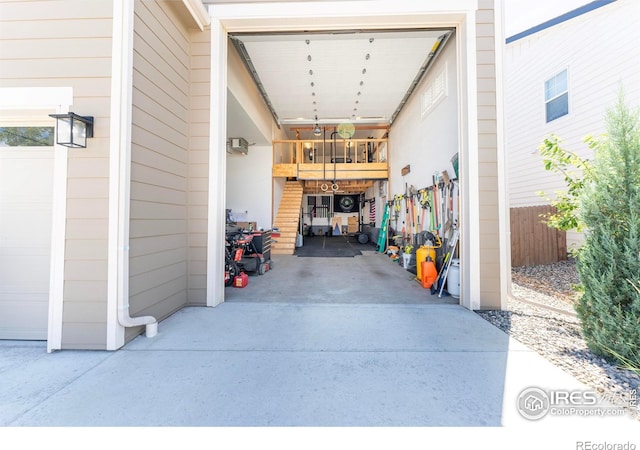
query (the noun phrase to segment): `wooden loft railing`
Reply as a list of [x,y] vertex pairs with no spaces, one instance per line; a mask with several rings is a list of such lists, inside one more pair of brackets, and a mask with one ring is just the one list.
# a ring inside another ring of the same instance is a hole
[[295,177],[301,180],[350,179],[388,179],[387,146],[387,139],[342,139],[338,140],[279,140],[273,141],[273,177]]

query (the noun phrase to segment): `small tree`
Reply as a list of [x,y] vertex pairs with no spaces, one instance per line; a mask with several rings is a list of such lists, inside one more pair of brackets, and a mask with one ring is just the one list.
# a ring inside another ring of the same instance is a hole
[[[556,212],[542,215],[548,226],[565,231],[574,230],[579,232],[584,229],[578,214],[579,196],[590,176],[590,161],[580,157],[575,153],[561,148],[561,140],[556,136],[552,134],[544,140],[539,149],[542,156],[545,170],[561,174],[567,187],[567,191],[556,191],[554,200],[543,191],[539,191],[538,195],[544,197],[550,204],[556,208]],[[593,150],[597,142],[590,135],[584,140]]]
[[589,170],[589,177],[580,190],[578,207],[578,221],[585,226],[585,242],[578,251],[577,266],[583,291],[576,308],[587,345],[596,354],[612,356],[623,362],[632,361],[638,367],[640,351],[640,292],[637,288],[640,284],[640,124],[637,112],[631,112],[624,104],[621,95],[616,106],[608,112],[606,121],[608,134],[602,139],[593,142],[594,158]]

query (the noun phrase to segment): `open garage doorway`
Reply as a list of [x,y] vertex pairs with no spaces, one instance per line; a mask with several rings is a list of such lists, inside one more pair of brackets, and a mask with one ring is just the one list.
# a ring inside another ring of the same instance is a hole
[[[380,10],[354,12],[345,19],[326,14],[326,2],[321,6],[310,1],[307,9],[277,13],[271,9],[277,6],[266,4],[254,5],[271,19],[253,23],[241,5],[212,5],[212,73],[223,76],[212,75],[212,106],[227,99],[226,63],[229,33],[258,31],[262,32],[340,29],[347,30],[373,28],[383,29],[392,14],[395,27],[428,27],[441,26],[456,29],[456,39],[451,46],[454,64],[447,64],[446,73],[453,75],[453,82],[449,83],[450,92],[455,94],[453,120],[448,120],[445,127],[452,127],[455,144],[439,155],[448,164],[455,152],[460,151],[460,214],[465,218],[460,222],[461,250],[461,304],[473,308],[471,297],[478,297],[479,287],[477,271],[470,271],[469,267],[478,266],[479,256],[478,230],[470,225],[477,222],[477,208],[464,208],[467,203],[477,201],[478,191],[468,188],[477,184],[477,154],[469,154],[469,146],[476,147],[476,97],[468,92],[476,86],[469,81],[476,76],[474,47],[469,36],[475,36],[475,4],[462,2],[459,12],[439,11],[436,4],[433,9],[419,13],[401,10],[385,11],[386,15]],[[443,117],[432,113],[433,123],[425,129],[423,122],[430,114],[428,98],[422,92],[412,96],[420,113],[403,123],[399,119],[391,128],[390,139],[397,139],[393,146],[403,150],[405,158],[416,154],[426,158],[427,153],[420,139],[430,132],[443,129]],[[210,211],[209,236],[209,274],[222,268],[222,254],[217,236],[223,236],[225,228],[225,211],[219,207],[218,211]],[[401,191],[408,182],[406,176],[410,171],[399,173],[406,165],[400,158],[390,163],[390,174],[386,182],[386,192],[380,193],[380,185],[371,186],[383,206],[396,191]],[[212,148],[225,149],[228,143],[226,111],[212,109],[211,132]],[[210,166],[214,170],[209,174],[228,187],[226,154],[211,152]],[[209,277],[208,305],[212,306],[224,300],[224,290]],[[274,182],[271,201],[277,212],[286,180]],[[211,191],[212,197],[224,202],[224,197]],[[441,142],[432,140],[431,145],[436,148]],[[273,135],[284,134],[281,127]],[[414,165],[412,175],[420,175]],[[378,208],[381,217],[383,207]]]

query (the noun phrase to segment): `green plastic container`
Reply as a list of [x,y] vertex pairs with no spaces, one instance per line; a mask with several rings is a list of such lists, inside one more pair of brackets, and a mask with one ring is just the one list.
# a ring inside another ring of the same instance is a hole
[[455,174],[455,178],[459,178],[458,159],[458,153],[457,153],[451,158],[451,162],[453,166]]

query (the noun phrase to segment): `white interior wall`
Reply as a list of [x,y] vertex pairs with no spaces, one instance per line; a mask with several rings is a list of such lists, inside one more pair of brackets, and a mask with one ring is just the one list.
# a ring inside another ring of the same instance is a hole
[[[392,196],[405,193],[405,183],[418,189],[433,185],[432,174],[446,170],[451,178],[456,177],[450,159],[458,150],[458,100],[456,88],[457,84],[456,47],[455,36],[452,36],[425,78],[419,85],[392,126],[389,134],[390,194]],[[422,117],[422,99],[424,91],[430,86],[434,79],[446,66],[447,95],[431,109],[429,113]],[[405,176],[401,176],[401,169],[410,164],[410,172]],[[379,212],[380,217],[384,211]]]
[[227,173],[226,208],[236,212],[246,212],[248,221],[256,221],[258,229],[271,229],[272,173],[272,150],[270,146],[250,146],[247,155],[235,152],[227,154]]

